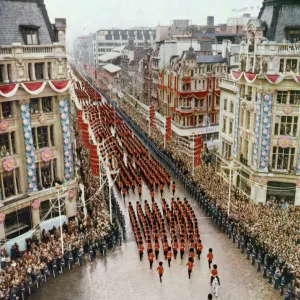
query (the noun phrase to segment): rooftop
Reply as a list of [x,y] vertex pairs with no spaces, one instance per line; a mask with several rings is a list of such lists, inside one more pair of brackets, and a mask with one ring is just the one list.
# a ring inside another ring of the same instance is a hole
[[102,68],[110,73],[115,73],[121,70],[121,68],[113,64],[107,64],[102,67]]
[[22,33],[20,29],[20,25],[27,26],[34,26],[38,28],[39,36],[39,41],[41,45],[46,44],[51,44],[55,42],[55,38],[54,34],[43,0],[0,0],[0,45],[5,46],[10,45],[13,43],[19,43],[24,44],[24,41]]
[[112,60],[121,56],[121,53],[119,52],[108,52],[104,54],[100,56],[99,55],[99,60],[103,62],[108,62],[106,61]]
[[196,57],[196,62],[199,63],[225,63],[226,61],[227,60],[222,57],[223,56],[217,55],[201,55]]

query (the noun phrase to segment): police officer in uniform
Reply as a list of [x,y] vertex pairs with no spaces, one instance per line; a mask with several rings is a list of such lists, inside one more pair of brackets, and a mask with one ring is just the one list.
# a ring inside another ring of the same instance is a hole
[[264,261],[263,276],[265,278],[267,278],[267,273],[268,265],[267,260]]
[[261,253],[259,250],[258,254],[257,265],[257,271],[260,272],[261,270],[261,264],[262,260]]
[[235,244],[236,236],[236,228],[237,227],[233,226],[232,237],[234,245]]
[[72,269],[73,265],[73,257],[72,252],[69,252],[68,257],[68,264],[69,270]]
[[241,254],[244,254],[245,246],[245,242],[244,235],[241,235]]
[[285,281],[285,277],[283,276],[282,275],[280,286],[280,295],[283,296],[284,292]]
[[254,266],[255,264],[256,255],[256,251],[254,247],[253,246],[251,258],[252,260],[251,265]]
[[269,283],[272,284],[272,280],[274,275],[274,266],[272,265],[270,266],[269,279]]
[[246,252],[247,256],[247,260],[250,260],[251,246],[251,244],[250,239],[247,244]]

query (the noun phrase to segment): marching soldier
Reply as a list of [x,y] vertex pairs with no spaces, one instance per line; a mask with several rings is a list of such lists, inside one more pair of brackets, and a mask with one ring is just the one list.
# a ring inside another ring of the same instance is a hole
[[262,260],[261,253],[259,250],[258,254],[257,265],[257,271],[260,272],[261,270],[261,264]]
[[252,260],[251,265],[254,266],[255,264],[256,255],[256,251],[254,247],[253,246],[251,258]]

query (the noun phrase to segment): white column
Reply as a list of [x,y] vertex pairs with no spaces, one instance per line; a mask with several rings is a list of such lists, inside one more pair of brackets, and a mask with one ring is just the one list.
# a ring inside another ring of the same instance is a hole
[[70,200],[67,200],[65,201],[66,205],[66,215],[68,218],[73,217],[77,215],[77,211],[76,202],[75,200],[77,196],[74,196],[74,198]]
[[40,222],[40,211],[39,209],[35,209],[31,208],[32,220],[33,227],[37,226]]
[[296,206],[300,206],[300,188],[296,188],[295,197],[295,201],[294,205]]
[[266,204],[267,188],[267,186],[261,187],[263,186],[256,186],[252,185],[251,188],[251,198],[256,204],[261,203],[264,205]]
[[47,80],[49,79],[48,68],[48,62],[44,62],[43,66],[44,70],[44,79]]
[[8,68],[7,70],[8,66],[9,65],[5,64],[3,66],[3,82],[5,83],[9,83],[8,72]]
[[0,224],[0,241],[5,240],[5,230],[4,223]]
[[30,77],[31,81],[35,81],[36,80],[35,71],[35,64],[33,61],[31,64],[31,70],[30,74],[31,76]]

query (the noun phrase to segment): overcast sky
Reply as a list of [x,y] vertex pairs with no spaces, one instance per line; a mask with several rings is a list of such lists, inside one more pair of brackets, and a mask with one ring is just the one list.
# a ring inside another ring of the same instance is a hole
[[[52,22],[54,22],[54,18],[67,18],[67,33],[68,43],[76,37],[92,32],[102,28],[128,28],[136,26],[154,27],[159,24],[162,25],[169,25],[171,19],[191,19],[193,24],[206,24],[206,18],[209,14],[215,16],[215,23],[226,23],[227,17],[236,17],[240,16],[244,13],[251,13],[252,17],[257,17],[262,0],[220,0],[137,0],[127,0],[125,1],[117,0],[45,0],[47,10]],[[249,10],[242,12],[234,12],[231,10],[237,10],[247,8]]]

